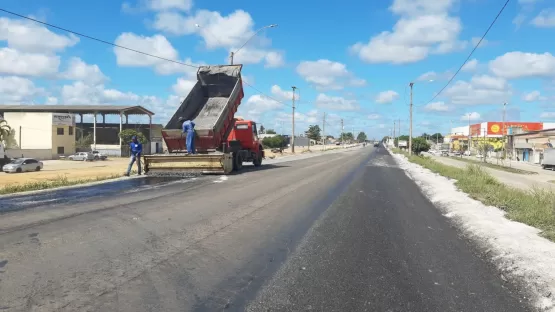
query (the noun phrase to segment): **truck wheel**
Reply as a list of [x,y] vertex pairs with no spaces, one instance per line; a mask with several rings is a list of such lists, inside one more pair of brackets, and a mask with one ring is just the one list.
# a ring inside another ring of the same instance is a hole
[[240,171],[242,168],[243,159],[242,158],[241,153],[237,152],[236,154],[235,152],[233,159],[234,157],[233,170],[236,171]]
[[253,161],[253,165],[256,167],[257,167],[261,166],[262,162],[262,154],[260,150],[256,155]]

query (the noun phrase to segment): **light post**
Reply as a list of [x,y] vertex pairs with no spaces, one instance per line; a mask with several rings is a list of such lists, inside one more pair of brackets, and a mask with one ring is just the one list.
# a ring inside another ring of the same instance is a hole
[[253,38],[260,32],[268,28],[274,28],[278,26],[277,24],[272,24],[263,27],[259,29],[250,37],[245,41],[245,43],[234,52],[230,52],[230,64],[233,65],[234,63],[234,56]]
[[[410,88],[410,117],[409,136],[409,147],[408,145],[409,151],[409,155],[412,155],[412,141],[413,133],[412,135],[413,123],[413,87],[415,83],[414,82],[410,82],[409,84]],[[434,82],[431,79],[427,81],[430,82]]]

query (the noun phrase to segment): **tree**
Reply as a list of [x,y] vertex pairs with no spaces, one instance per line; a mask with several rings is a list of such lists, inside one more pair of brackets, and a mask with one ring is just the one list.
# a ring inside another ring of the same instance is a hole
[[260,125],[259,133],[262,134],[266,133],[265,132],[265,129],[263,125]]
[[443,136],[441,133],[436,133],[434,134],[429,136],[429,139],[433,141],[434,143],[438,144],[439,142],[443,142],[444,137]]
[[350,141],[354,140],[354,137],[352,133],[350,132],[345,132],[347,133],[342,133],[341,138],[340,136],[342,142],[343,141]]
[[358,143],[363,142],[367,140],[367,136],[364,132],[360,132],[357,136],[357,141],[360,142]]
[[483,162],[487,162],[486,160],[488,153],[489,152],[494,150],[494,147],[490,144],[487,142],[483,142],[478,144],[478,152],[483,156],[482,159]]
[[408,143],[409,139],[409,136],[407,135],[401,135],[396,138],[395,137],[394,144],[397,148],[399,145],[399,141],[407,141]]
[[280,148],[284,147],[285,143],[285,139],[280,135],[278,135],[271,137],[267,137],[262,140],[262,143],[265,148]]
[[412,138],[412,150],[413,154],[418,155],[420,155],[421,152],[425,152],[429,150],[430,149],[430,145],[428,143],[425,138],[422,137]]
[[133,136],[137,136],[139,142],[143,144],[148,143],[148,140],[145,135],[141,132],[134,129],[125,129],[119,133],[119,136],[122,140],[123,144],[127,144],[131,142]]
[[317,125],[310,125],[308,130],[305,133],[308,138],[316,141],[320,141],[321,140],[321,136],[320,131],[321,133],[320,127]]
[[267,129],[266,131],[265,129],[265,134],[276,134],[276,131],[272,129]]
[[90,149],[90,148],[93,143],[93,135],[91,134],[89,134],[85,136],[80,136],[76,141],[75,147],[77,148],[84,149]]
[[8,124],[6,120],[0,120],[0,142],[4,142],[9,139],[7,138],[9,137],[12,130],[12,129]]

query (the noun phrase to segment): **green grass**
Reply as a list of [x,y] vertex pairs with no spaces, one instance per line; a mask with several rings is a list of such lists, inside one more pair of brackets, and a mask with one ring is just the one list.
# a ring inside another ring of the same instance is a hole
[[405,153],[397,149],[393,149],[393,153],[403,154],[412,162],[420,165],[440,175],[456,180],[455,184],[459,189],[467,194],[474,199],[478,200],[487,205],[495,206],[507,212],[507,217],[512,220],[527,224],[541,230],[541,235],[555,242],[555,193],[547,190],[537,188],[530,191],[526,191],[510,187],[498,181],[488,173],[482,167],[475,164],[470,164],[465,168],[458,168],[442,164],[429,157],[409,156]]
[[[94,178],[78,179],[69,179],[65,176],[61,175],[53,179],[46,180],[42,181],[38,181],[15,185],[7,186],[0,188],[0,195],[4,195],[17,193],[31,191],[43,190],[76,185],[84,184],[88,183],[108,180],[123,177],[123,174],[115,174],[111,175],[103,176],[98,176]],[[132,171],[132,174],[136,174],[136,171]]]
[[536,172],[508,167],[491,163],[480,161],[478,161],[466,158],[456,157],[449,157],[450,159],[454,159],[460,161],[472,164],[483,166],[494,169],[519,174],[526,174],[530,175],[539,174]]

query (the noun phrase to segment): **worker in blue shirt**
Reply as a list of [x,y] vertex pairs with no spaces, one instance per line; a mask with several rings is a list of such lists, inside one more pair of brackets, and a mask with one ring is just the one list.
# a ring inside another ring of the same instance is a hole
[[141,168],[141,157],[140,159],[142,152],[142,145],[138,140],[136,136],[132,136],[132,142],[130,143],[130,147],[131,155],[130,160],[127,171],[125,175],[128,176],[130,175],[130,172],[135,161],[137,162],[138,172],[140,176],[142,171]]
[[183,134],[186,134],[186,143],[187,153],[190,154],[194,154],[196,153],[195,148],[195,133],[194,129],[195,125],[194,121],[188,120],[184,119],[186,118],[180,117],[179,120],[182,124],[182,128]]

